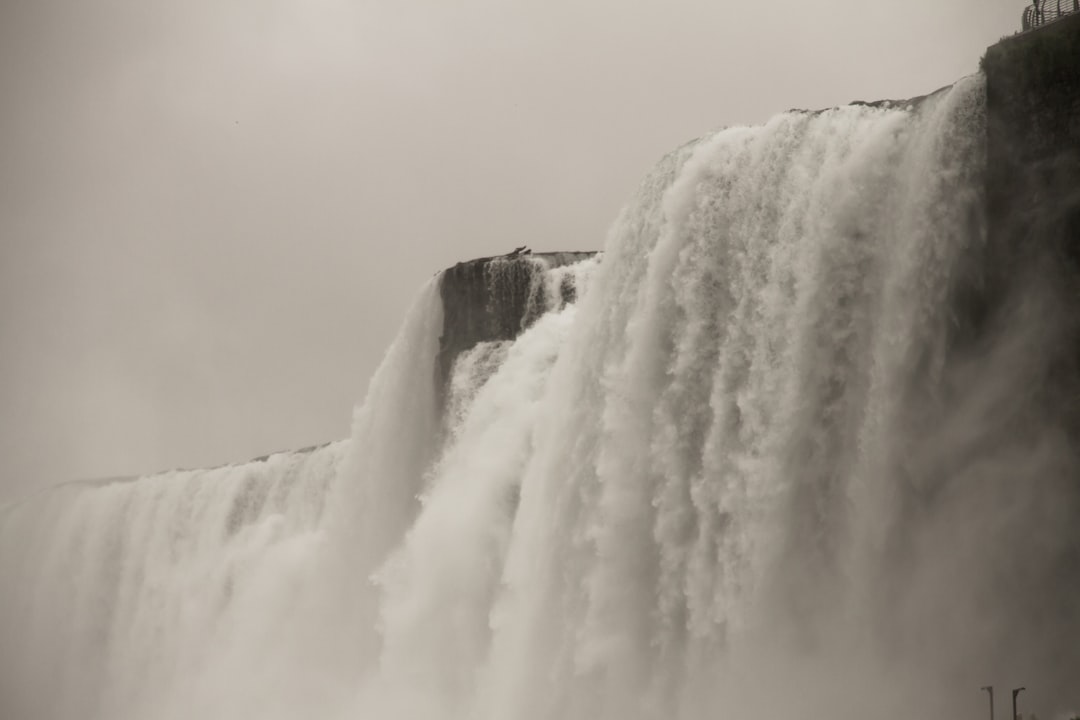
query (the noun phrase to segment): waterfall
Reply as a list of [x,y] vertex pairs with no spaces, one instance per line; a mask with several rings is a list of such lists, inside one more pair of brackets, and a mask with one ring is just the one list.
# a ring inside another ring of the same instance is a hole
[[56,488],[0,510],[0,715],[16,719],[342,718],[432,720],[699,720],[714,718],[970,716],[984,708],[977,687],[992,682],[1039,685],[1039,712],[1060,713],[1079,700],[1080,611],[1070,599],[1080,586],[1080,490],[1071,434],[1076,381],[1066,370],[1076,334],[1053,257],[1033,251],[1003,270],[983,222],[984,90],[978,75],[921,100],[784,113],[759,126],[726,128],[675,150],[650,173],[611,229],[602,258],[487,265],[486,297],[495,304],[516,283],[527,282],[527,302],[513,330],[446,355],[452,326],[441,277],[424,288],[370,386],[347,441],[234,466]]

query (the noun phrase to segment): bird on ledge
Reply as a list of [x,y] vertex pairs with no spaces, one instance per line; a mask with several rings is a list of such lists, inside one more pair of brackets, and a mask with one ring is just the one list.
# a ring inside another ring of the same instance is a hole
[[526,255],[531,254],[532,251],[526,246],[520,246],[506,256],[511,257],[516,257],[520,255]]

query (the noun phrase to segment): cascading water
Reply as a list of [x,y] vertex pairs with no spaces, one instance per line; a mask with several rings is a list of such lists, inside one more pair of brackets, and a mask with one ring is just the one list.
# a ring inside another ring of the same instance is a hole
[[267,718],[329,717],[352,701],[354,678],[376,660],[377,597],[368,579],[415,514],[415,497],[433,453],[438,422],[434,389],[435,361],[443,315],[434,281],[421,294],[370,386],[367,403],[356,412],[351,440],[305,453],[282,453],[258,462],[210,470],[175,472],[116,483],[67,485],[5,509],[0,516],[0,717],[123,720],[262,717]]
[[[443,313],[437,281],[425,290],[376,376],[348,441],[250,464],[104,484],[66,485],[0,511],[0,706],[4,718],[307,718],[542,720],[957,716],[981,711],[980,684],[1039,682],[1042,707],[1052,713],[1077,700],[1080,620],[1068,596],[1078,588],[1080,505],[1069,429],[1072,382],[1059,371],[1074,332],[1050,267],[1033,256],[988,297],[993,254],[982,227],[983,81],[971,78],[917,103],[782,114],[761,127],[726,129],[674,152],[650,175],[612,230],[603,258],[552,268],[531,260],[529,306],[520,336],[485,341],[458,355],[442,389],[436,386]],[[490,297],[508,280],[493,272]]]

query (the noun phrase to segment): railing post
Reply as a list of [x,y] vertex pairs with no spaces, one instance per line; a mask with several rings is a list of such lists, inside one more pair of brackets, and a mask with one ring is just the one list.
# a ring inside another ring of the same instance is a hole
[[1017,709],[1017,697],[1019,693],[1025,690],[1025,687],[1020,687],[1012,690],[1012,720],[1018,720]]

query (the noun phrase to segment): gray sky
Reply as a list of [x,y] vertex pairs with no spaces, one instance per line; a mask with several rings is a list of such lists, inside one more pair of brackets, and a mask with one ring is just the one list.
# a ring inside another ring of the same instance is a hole
[[418,287],[436,271],[459,260],[504,252],[526,242],[536,249],[593,249],[602,245],[608,225],[647,169],[666,151],[719,125],[760,122],[779,110],[923,94],[974,71],[985,47],[1018,28],[1023,0],[718,1],[270,0],[2,0],[0,15],[0,502],[54,481],[216,464],[347,436],[351,412]]

